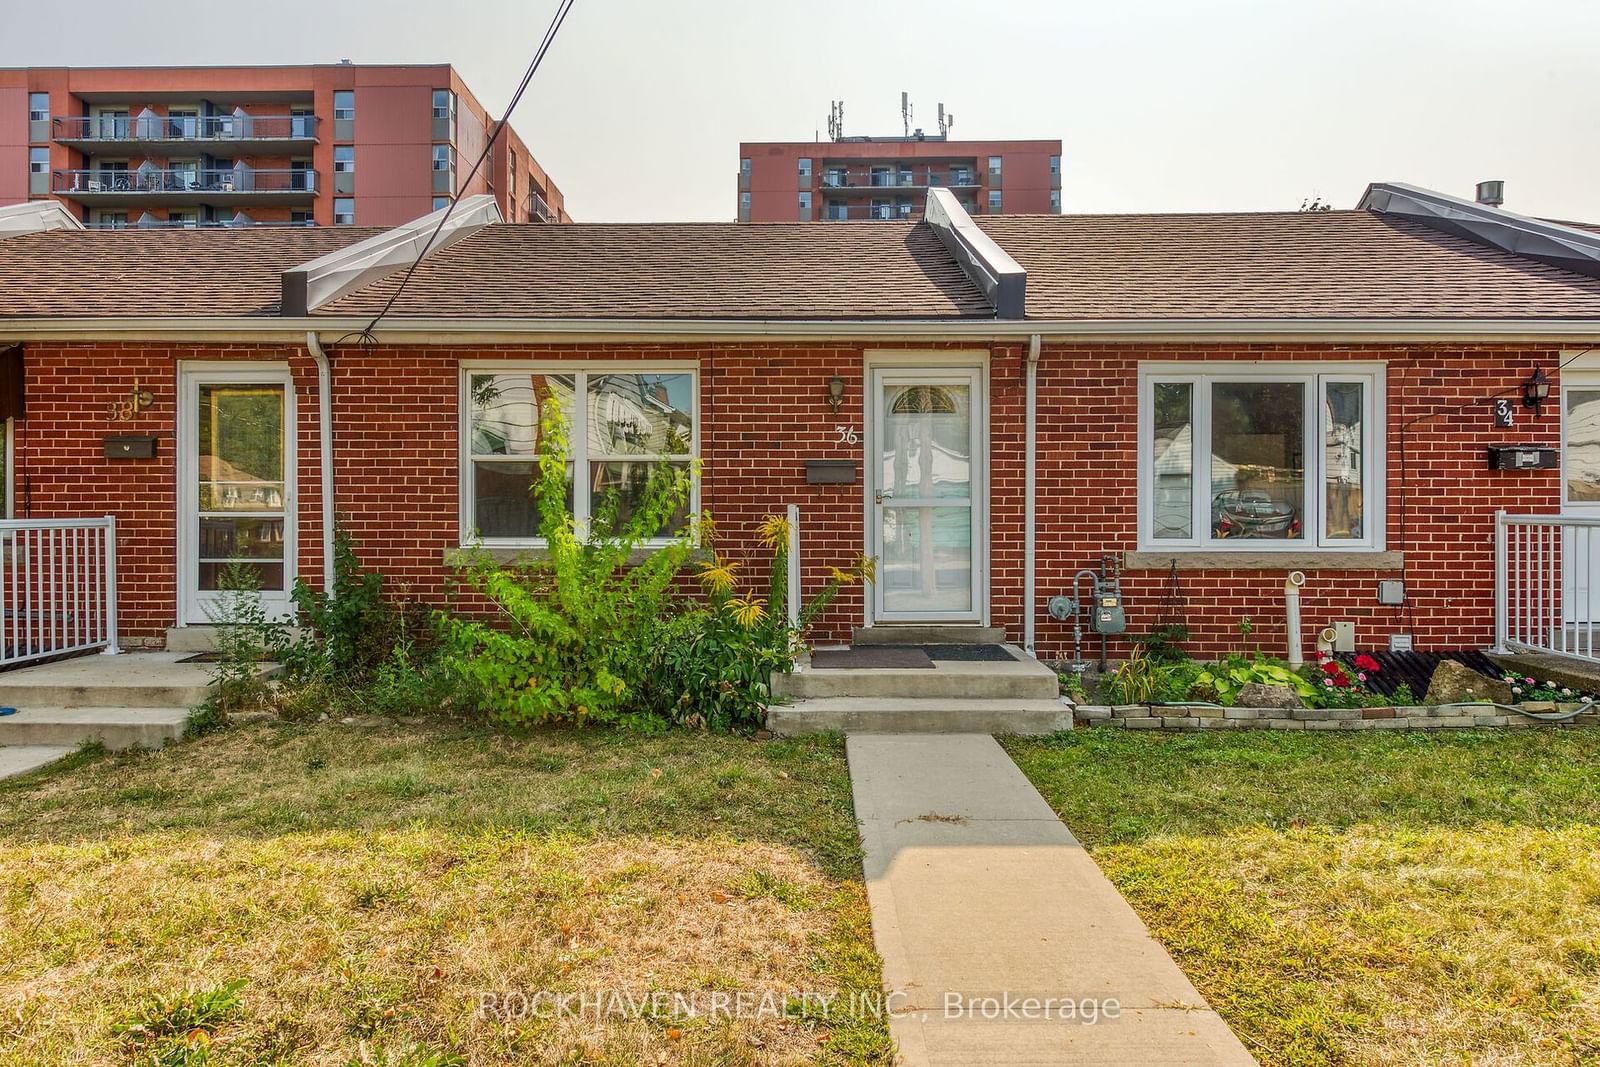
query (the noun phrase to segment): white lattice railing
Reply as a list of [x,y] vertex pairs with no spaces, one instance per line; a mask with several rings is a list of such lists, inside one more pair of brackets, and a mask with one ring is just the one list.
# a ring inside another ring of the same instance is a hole
[[1497,513],[1495,551],[1496,581],[1496,651],[1533,650],[1591,659],[1600,658],[1600,516],[1513,515]]
[[112,655],[118,651],[116,600],[116,530],[114,516],[90,519],[0,520],[0,668],[54,656],[99,648]]

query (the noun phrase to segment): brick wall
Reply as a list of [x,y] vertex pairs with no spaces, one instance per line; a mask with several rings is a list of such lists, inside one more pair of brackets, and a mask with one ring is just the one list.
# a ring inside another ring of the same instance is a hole
[[[1492,534],[1495,509],[1548,512],[1560,506],[1556,472],[1489,472],[1482,448],[1492,441],[1559,443],[1556,400],[1539,422],[1522,413],[1514,431],[1494,430],[1485,397],[1518,386],[1537,362],[1555,379],[1559,351],[1540,347],[1120,346],[1045,346],[1039,370],[1038,647],[1044,657],[1071,655],[1071,630],[1047,617],[1042,606],[1104,551],[1130,551],[1136,544],[1136,372],[1140,360],[1328,360],[1388,363],[1388,548],[1407,550],[1409,590],[1419,648],[1460,648],[1488,644],[1492,628]],[[458,540],[458,364],[465,359],[692,360],[699,364],[703,503],[716,517],[724,552],[746,560],[746,579],[762,585],[766,559],[754,542],[760,518],[793,502],[801,506],[805,590],[812,592],[863,548],[861,485],[807,485],[805,458],[861,458],[865,445],[841,444],[836,425],[860,426],[864,348],[884,345],[772,343],[750,344],[346,348],[335,353],[338,508],[368,561],[415,595],[442,602],[452,583],[443,555]],[[17,433],[18,514],[27,501],[36,517],[115,513],[119,519],[123,628],[132,640],[157,641],[176,616],[176,393],[178,360],[289,360],[297,389],[301,574],[320,583],[321,515],[315,366],[303,349],[279,345],[28,344],[26,348],[29,418]],[[991,345],[991,603],[993,618],[1019,639],[1022,631],[1024,345]],[[1283,569],[1264,571],[1179,571],[1193,651],[1210,655],[1242,645],[1233,625],[1245,613],[1257,626],[1248,644],[1281,653]],[[1401,610],[1375,604],[1376,581],[1399,573],[1311,571],[1302,601],[1306,638],[1334,619],[1355,620],[1360,645],[1378,645],[1407,624]],[[1165,569],[1126,574],[1129,632],[1145,632],[1165,613]],[[154,461],[110,461],[101,456],[101,437],[113,433],[153,434],[160,440]],[[819,623],[817,640],[843,640],[862,617],[861,590],[850,589]],[[109,422],[105,406],[139,382],[156,400],[132,423]],[[1407,545],[1400,538],[1400,425],[1436,411],[1408,431]],[[836,416],[827,405],[826,381],[836,373],[846,380],[845,408]]]

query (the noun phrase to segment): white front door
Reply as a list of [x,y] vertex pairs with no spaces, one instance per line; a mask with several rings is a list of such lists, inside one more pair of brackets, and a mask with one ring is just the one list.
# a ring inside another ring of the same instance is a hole
[[179,439],[179,564],[180,622],[199,625],[215,619],[226,596],[228,564],[235,562],[257,588],[270,618],[285,618],[290,612],[289,592],[295,569],[294,395],[288,368],[280,365],[188,365],[181,371]]
[[871,489],[873,494],[872,553],[878,560],[874,602],[876,621],[981,622],[984,595],[981,504],[985,485],[982,428],[984,409],[982,369],[878,367],[872,371]]

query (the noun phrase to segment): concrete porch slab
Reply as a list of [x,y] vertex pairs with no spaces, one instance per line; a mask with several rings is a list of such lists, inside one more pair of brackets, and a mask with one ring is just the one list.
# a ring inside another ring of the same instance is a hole
[[[906,1064],[1253,1064],[1253,1058],[1201,996],[1048,805],[991,737],[976,734],[898,735],[850,734],[847,747],[875,940],[896,1011],[890,1026]],[[1079,1008],[1073,1017],[981,1018],[950,1012],[952,996],[965,1005],[977,1000],[1070,1000]],[[1096,1004],[1097,1022],[1080,1022],[1084,1002]]]

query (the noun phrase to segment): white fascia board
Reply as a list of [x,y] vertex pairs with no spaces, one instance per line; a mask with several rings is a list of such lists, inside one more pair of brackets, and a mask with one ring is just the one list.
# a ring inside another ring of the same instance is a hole
[[29,201],[0,207],[0,238],[63,229],[84,229],[83,224],[58,201],[51,199]]
[[[490,194],[480,194],[457,201],[452,212],[448,206],[415,220],[282,272],[284,317],[304,315],[414,263],[425,254],[431,256],[480,229],[502,221],[495,199]],[[449,217],[435,239],[434,234],[448,210]]]
[[[1371,340],[1422,341],[1591,340],[1600,343],[1600,320],[1438,319],[1357,320],[1337,319],[1273,320],[1248,319],[1072,320],[715,320],[390,318],[376,331],[379,342],[465,344],[481,340],[508,344],[521,338],[562,339],[574,342],[635,338],[984,338],[1026,341],[1034,333],[1049,341],[1153,342],[1183,340]],[[365,328],[368,317],[326,316],[287,318],[256,316],[214,319],[161,317],[0,318],[0,342],[31,339],[166,338],[303,342],[307,330],[331,339]]]

